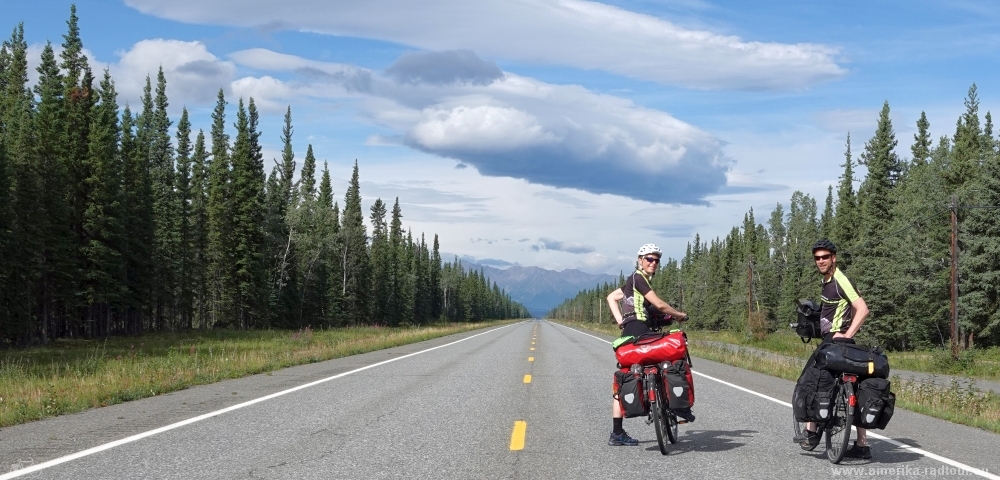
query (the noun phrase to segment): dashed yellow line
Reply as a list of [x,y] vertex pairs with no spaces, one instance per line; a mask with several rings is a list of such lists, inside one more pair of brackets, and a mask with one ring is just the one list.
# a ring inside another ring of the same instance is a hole
[[531,347],[530,350],[533,351],[536,349],[533,347]]
[[525,441],[526,431],[526,427],[527,425],[525,421],[515,421],[510,442],[510,451],[518,451],[523,450]]
[[534,360],[534,357],[528,357],[528,361],[531,362],[535,361]]
[[523,383],[528,384],[530,384],[532,379],[532,375],[528,374],[524,375]]
[[535,345],[536,342],[532,341],[532,345]]

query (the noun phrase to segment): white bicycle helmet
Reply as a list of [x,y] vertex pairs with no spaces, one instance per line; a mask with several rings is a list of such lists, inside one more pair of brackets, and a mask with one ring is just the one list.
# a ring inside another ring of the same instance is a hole
[[643,245],[638,251],[637,256],[641,257],[648,254],[654,254],[662,257],[662,252],[658,246],[652,243],[648,243]]

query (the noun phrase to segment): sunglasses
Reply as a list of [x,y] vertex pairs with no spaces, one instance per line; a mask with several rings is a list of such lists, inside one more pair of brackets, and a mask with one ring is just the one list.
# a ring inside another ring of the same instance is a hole
[[825,260],[829,259],[832,255],[833,254],[825,254],[827,255],[822,255],[814,256],[814,260],[816,261]]
[[659,263],[661,258],[648,256],[643,259],[648,263]]

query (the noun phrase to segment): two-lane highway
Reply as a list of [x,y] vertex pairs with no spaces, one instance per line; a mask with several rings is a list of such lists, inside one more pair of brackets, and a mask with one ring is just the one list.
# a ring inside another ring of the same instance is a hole
[[[101,430],[102,409],[0,430],[0,467],[46,466],[34,471],[16,470],[0,478],[207,478],[664,478],[823,478],[849,475],[829,464],[819,451],[806,454],[791,442],[790,408],[782,403],[790,396],[791,382],[695,358],[696,423],[681,426],[681,438],[666,457],[657,451],[654,428],[640,419],[626,419],[624,428],[642,443],[637,447],[608,447],[612,374],[616,362],[607,339],[550,322],[531,321],[314,365],[295,391],[275,390],[228,406],[229,410],[194,412],[183,425],[171,420],[152,433],[130,431],[120,437],[129,439],[110,446]],[[845,461],[844,467],[900,468],[901,475],[878,475],[882,478],[920,477],[931,470],[958,465],[1000,472],[1000,436],[898,410],[887,434],[922,451],[875,440],[873,461]],[[206,406],[205,392],[244,392],[255,382],[271,380],[284,374],[276,371],[273,376],[236,380],[171,394],[171,402]],[[165,399],[147,399],[116,407],[134,414]],[[71,432],[72,439],[44,451],[45,438],[60,432]],[[26,458],[42,450],[46,456]]]

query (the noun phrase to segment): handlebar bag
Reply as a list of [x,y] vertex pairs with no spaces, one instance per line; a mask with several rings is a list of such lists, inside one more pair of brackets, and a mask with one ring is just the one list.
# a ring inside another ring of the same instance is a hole
[[854,426],[870,429],[885,429],[894,412],[895,395],[890,391],[891,387],[890,381],[880,378],[868,378],[859,382],[857,388],[857,408],[854,419]]
[[797,316],[797,322],[795,326],[796,333],[799,337],[806,338],[822,338],[820,319],[821,309],[810,300],[806,299],[800,299],[796,310]]
[[617,398],[624,414],[625,418],[630,418],[648,415],[642,382],[640,375],[629,371],[617,371],[615,374],[615,384],[617,391]]
[[630,342],[625,343],[614,349],[619,364],[624,368],[636,364],[644,366],[658,364],[662,362],[679,360],[687,356],[687,343],[685,334],[681,331],[668,334],[658,333],[649,333],[641,335]]
[[681,359],[671,362],[664,362],[661,368],[661,372],[667,393],[668,403],[669,408],[674,409],[678,409],[691,408],[694,404],[694,395],[693,380],[690,365],[685,359]]
[[821,368],[835,372],[841,372],[858,375],[863,377],[888,378],[890,369],[888,359],[880,349],[845,343],[832,343],[819,346],[816,353],[816,364]]

